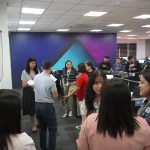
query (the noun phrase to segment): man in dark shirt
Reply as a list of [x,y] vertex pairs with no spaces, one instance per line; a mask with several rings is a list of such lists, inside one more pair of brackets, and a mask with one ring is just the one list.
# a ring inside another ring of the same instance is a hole
[[140,63],[134,59],[135,58],[131,55],[128,56],[128,61],[125,67],[125,72],[139,72],[141,68]]
[[104,59],[104,60],[101,64],[100,62],[99,69],[102,70],[108,70],[108,72],[111,68],[111,65],[109,61],[109,56],[105,56]]

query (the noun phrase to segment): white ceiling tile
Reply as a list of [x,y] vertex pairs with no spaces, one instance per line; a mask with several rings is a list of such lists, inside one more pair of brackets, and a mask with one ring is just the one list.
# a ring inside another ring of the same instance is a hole
[[68,3],[78,3],[82,0],[55,0],[55,2]]
[[41,19],[48,19],[46,18],[51,19],[56,19],[61,17],[61,14],[54,14],[56,15],[52,14],[54,15],[43,14],[40,18]]
[[17,26],[9,26],[8,29],[10,31],[16,31],[17,30]]
[[[109,12],[116,10],[118,10],[118,8],[117,7],[105,6],[100,6],[96,8],[95,11]],[[107,15],[106,13],[105,17]]]
[[41,15],[28,14],[22,14],[21,13],[20,18],[26,18],[33,19],[34,20],[39,18],[40,16]]
[[7,12],[10,13],[20,13],[21,9],[20,7],[7,7]]
[[125,7],[138,8],[150,8],[150,1],[148,0],[132,0],[130,1],[126,1],[121,5],[119,5]]
[[21,7],[22,4],[22,0],[7,0],[8,7]]
[[8,13],[7,16],[8,14],[8,19],[15,18],[19,18],[19,13]]
[[45,27],[54,22],[52,21],[53,22],[48,21],[50,22],[38,22],[33,26],[41,26]]
[[53,2],[53,0],[27,0],[29,1],[33,1],[38,2],[36,1],[43,2]]
[[57,16],[57,14],[60,15],[61,13],[61,15],[65,13],[67,10],[61,9],[62,10],[57,9],[51,10],[52,9],[48,9],[43,13],[47,15],[47,14],[54,15],[56,14]]
[[120,5],[123,6],[123,5],[125,1],[126,0],[111,0],[106,3],[105,4],[106,6],[110,6],[119,7]]
[[63,16],[59,19],[64,20],[68,20],[68,19],[72,20],[80,18],[81,17],[77,16],[73,15],[74,16],[69,15],[65,15]]
[[101,5],[107,2],[107,1],[111,1],[109,0],[82,0],[81,3],[82,4],[94,4]]
[[97,9],[97,5],[91,5],[83,4],[79,4],[75,6],[72,10],[78,11],[82,10],[91,11],[95,9],[96,7]]
[[23,1],[23,7],[28,7],[37,8],[41,8],[46,9],[49,5],[51,2],[47,2],[35,1],[31,0],[33,1]]
[[59,3],[53,2],[55,3],[52,3],[48,9],[52,9],[50,10],[57,9],[61,9],[59,10],[63,9],[68,10],[72,8],[72,7],[76,5],[73,3]]
[[40,22],[42,23],[43,22],[53,22],[57,19],[51,18],[41,18],[37,21]]
[[71,11],[67,11],[69,12],[64,15],[69,15],[73,16],[74,15],[78,16],[82,16],[88,11],[83,10],[81,11],[77,11],[69,10]]

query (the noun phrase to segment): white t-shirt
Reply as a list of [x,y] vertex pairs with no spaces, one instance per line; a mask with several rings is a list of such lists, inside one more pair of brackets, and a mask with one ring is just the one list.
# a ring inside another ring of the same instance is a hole
[[[85,100],[81,101],[79,101],[80,111],[80,112],[82,115],[86,115],[87,114],[87,110],[85,102]],[[95,99],[94,103],[94,107],[97,113],[99,111],[100,101],[96,101]]]
[[36,150],[34,142],[30,136],[29,136],[24,132],[19,134],[13,135],[11,135],[10,138],[12,142],[13,146],[13,148],[9,142],[8,144],[8,150]]

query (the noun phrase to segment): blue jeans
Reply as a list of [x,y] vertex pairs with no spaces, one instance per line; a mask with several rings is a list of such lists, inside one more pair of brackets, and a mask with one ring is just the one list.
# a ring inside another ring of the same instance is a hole
[[[39,123],[40,139],[40,145],[42,150],[55,150],[56,142],[57,126],[57,122],[56,118],[55,111],[54,107],[52,103],[38,103],[38,102],[35,104],[36,116]],[[46,134],[48,128],[49,136],[48,143],[48,147],[47,149],[46,138]]]

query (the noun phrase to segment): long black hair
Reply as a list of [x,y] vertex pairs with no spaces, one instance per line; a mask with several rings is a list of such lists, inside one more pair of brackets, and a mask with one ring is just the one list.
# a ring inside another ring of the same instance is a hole
[[79,63],[78,66],[78,73],[87,73],[86,70],[85,64],[83,63]]
[[135,130],[139,128],[139,126],[137,120],[134,118],[135,116],[134,110],[131,103],[131,96],[129,88],[125,82],[120,79],[112,79],[110,80],[109,80],[104,84],[103,85],[101,93],[101,102],[99,110],[98,118],[97,131],[98,133],[102,133],[105,136],[107,132],[111,137],[116,138],[117,138],[118,134],[121,138],[124,131],[126,135],[130,137],[133,136]]
[[13,90],[9,90],[3,89],[4,90],[0,90],[0,150],[8,150],[8,143],[9,141],[12,146],[14,145],[11,142],[10,135],[15,135],[21,133],[21,100],[20,96],[17,92]]
[[100,70],[96,70],[92,72],[87,85],[85,97],[85,102],[87,110],[87,116],[92,113],[95,112],[96,112],[96,110],[94,106],[94,101],[96,97],[96,95],[93,90],[93,88],[92,88],[95,83],[96,78],[98,77],[102,77],[104,80],[107,79],[107,78],[104,72]]
[[95,69],[92,62],[88,61],[84,63],[91,67],[92,70],[96,70]]
[[30,62],[36,61],[34,62],[36,62],[35,69],[34,67],[35,74],[38,74],[37,63],[35,58],[31,57],[29,57],[27,61],[26,70],[27,73],[30,74],[30,65],[29,67]]
[[67,60],[65,63],[65,71],[67,71],[66,63],[67,64],[69,61],[71,63],[72,67],[71,69],[73,69],[73,66],[71,60]]

